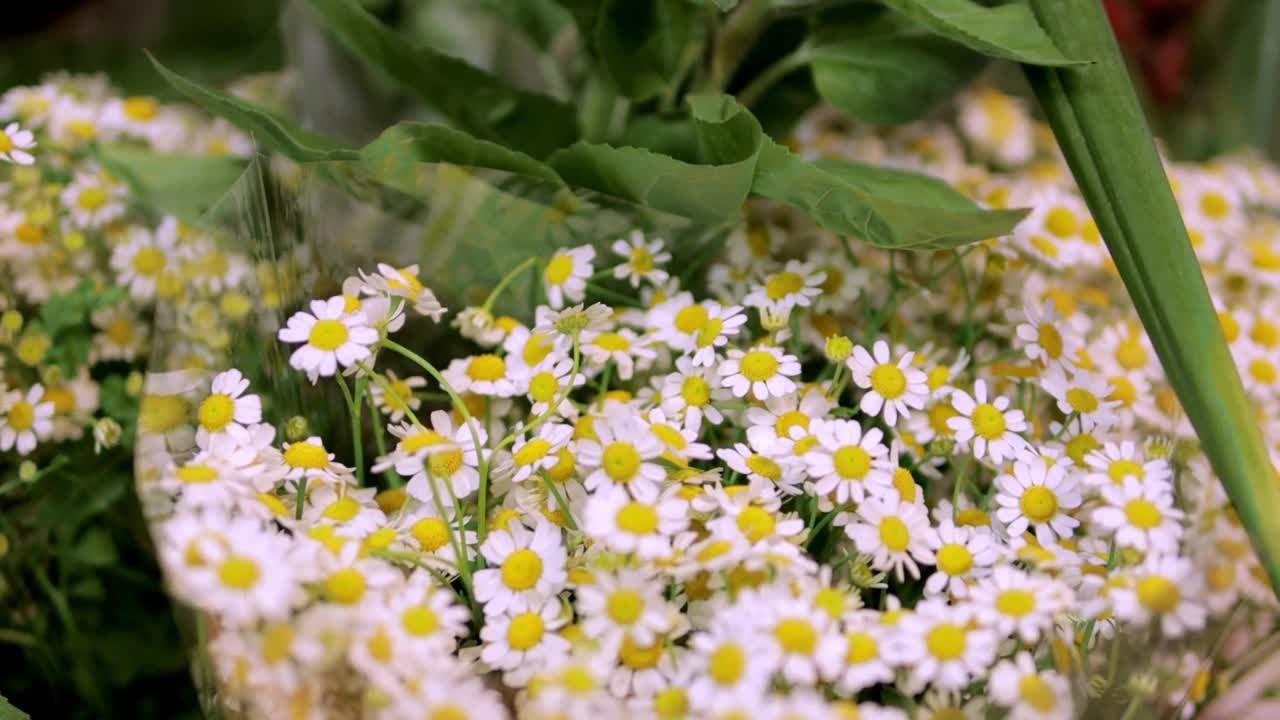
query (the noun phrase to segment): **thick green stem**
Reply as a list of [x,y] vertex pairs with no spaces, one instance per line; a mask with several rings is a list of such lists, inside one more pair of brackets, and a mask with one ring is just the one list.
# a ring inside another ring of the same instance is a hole
[[1031,7],[1048,34],[1068,56],[1091,60],[1092,64],[1067,68],[1025,67],[1027,74],[1172,385],[1276,588],[1280,586],[1280,525],[1274,513],[1280,506],[1280,486],[1243,389],[1158,154],[1100,0],[1031,0]]

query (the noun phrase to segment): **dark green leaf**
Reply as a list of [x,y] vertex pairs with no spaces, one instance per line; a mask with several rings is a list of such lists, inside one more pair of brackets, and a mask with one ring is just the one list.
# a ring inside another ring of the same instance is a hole
[[1046,33],[1025,3],[1018,1],[987,8],[971,0],[879,0],[886,5],[926,27],[936,33],[984,54],[1035,65],[1056,66],[1079,64],[1084,61],[1071,59],[1062,53]]
[[887,15],[851,34],[839,33],[830,28],[816,34],[816,43],[810,54],[814,83],[823,98],[856,119],[869,123],[890,125],[906,123],[919,118],[968,84],[987,63],[983,56],[946,38],[922,33],[919,27]]
[[377,179],[399,186],[399,180],[416,174],[422,163],[447,163],[462,166],[499,170],[561,185],[561,179],[546,165],[528,156],[493,143],[471,137],[465,133],[441,126],[422,123],[405,122],[391,127],[359,152],[369,170]]
[[599,56],[606,70],[621,94],[637,101],[647,100],[661,93],[676,73],[694,34],[701,26],[697,10],[685,0],[650,0],[642,3],[631,0],[605,0],[596,24],[594,39]]
[[105,528],[95,526],[86,531],[83,536],[71,549],[68,559],[74,562],[93,567],[102,567],[114,564],[118,559],[118,553],[110,534]]
[[96,150],[96,157],[108,171],[126,181],[131,187],[140,203],[157,212],[174,215],[188,222],[195,222],[224,195],[246,169],[247,161],[238,158],[173,154],[160,154],[144,148],[116,144],[100,145]]
[[481,5],[523,32],[535,45],[544,50],[548,49],[555,37],[571,19],[567,11],[553,0],[521,0],[517,2],[510,0],[480,0]]
[[624,130],[618,144],[644,148],[690,162],[697,161],[697,137],[693,123],[686,117],[667,117],[651,114],[645,114],[635,118]]
[[29,715],[11,704],[3,695],[0,695],[0,720],[32,720]]
[[328,31],[345,47],[368,64],[378,69],[470,134],[540,157],[573,142],[579,136],[573,108],[550,97],[513,88],[486,72],[459,59],[428,48],[416,48],[350,0],[308,0],[308,4],[317,14]]

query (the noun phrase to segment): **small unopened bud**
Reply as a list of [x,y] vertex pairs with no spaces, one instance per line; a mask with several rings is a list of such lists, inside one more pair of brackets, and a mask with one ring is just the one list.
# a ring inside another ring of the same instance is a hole
[[1088,678],[1086,689],[1089,696],[1095,698],[1099,698],[1110,688],[1106,677],[1100,674],[1094,674]]
[[65,379],[65,373],[61,367],[57,365],[53,365],[46,368],[42,373],[42,381],[46,387],[61,385]]
[[835,335],[827,338],[825,349],[825,354],[828,360],[834,363],[841,363],[851,356],[854,346],[853,342],[847,337],[842,335]]
[[762,308],[760,312],[762,327],[769,332],[777,332],[788,327],[790,319],[790,309],[780,310],[772,308]]
[[954,439],[940,436],[937,436],[928,443],[928,451],[930,455],[942,457],[948,456],[954,451],[955,445]]
[[1008,258],[1000,253],[989,253],[986,260],[986,274],[996,276],[1003,274],[1006,270],[1008,265]]
[[35,462],[28,460],[23,462],[19,465],[18,472],[19,480],[25,483],[33,482],[36,478],[38,471],[38,467]]
[[0,318],[0,324],[4,329],[12,332],[16,332],[22,328],[24,321],[23,315],[17,309],[11,309],[5,311]]
[[1143,697],[1149,697],[1155,694],[1159,685],[1159,680],[1155,674],[1149,671],[1139,671],[1130,677],[1127,685],[1129,690],[1135,695]]
[[125,389],[127,394],[134,397],[138,396],[142,391],[144,383],[144,378],[141,372],[135,371],[129,374],[125,382]]
[[95,453],[99,453],[104,449],[115,447],[119,443],[122,433],[122,428],[116,420],[108,417],[97,419],[93,427],[93,434],[95,442]]
[[285,438],[292,442],[296,442],[304,440],[311,435],[308,420],[302,416],[293,416],[286,421],[284,428]]

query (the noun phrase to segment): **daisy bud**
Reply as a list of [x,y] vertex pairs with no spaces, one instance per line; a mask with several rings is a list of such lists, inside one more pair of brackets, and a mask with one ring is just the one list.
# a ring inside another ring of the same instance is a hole
[[1090,697],[1099,698],[1107,691],[1109,684],[1106,677],[1100,674],[1095,674],[1088,678],[1086,690]]
[[790,308],[760,308],[761,322],[763,328],[768,332],[773,333],[787,328],[790,320]]
[[42,382],[46,387],[51,386],[57,386],[62,384],[65,378],[65,374],[61,367],[54,365],[45,369],[42,374]]
[[20,330],[23,325],[24,319],[20,311],[15,309],[11,309],[4,312],[0,319],[0,325],[6,330],[13,332]]
[[122,435],[122,429],[118,422],[111,418],[105,417],[94,422],[93,433],[95,444],[95,453],[100,453],[102,449],[108,449],[117,445]]
[[29,366],[34,367],[40,364],[44,359],[51,345],[51,339],[40,332],[26,334],[18,343],[15,349],[16,354],[20,361]]
[[293,416],[286,421],[284,428],[285,437],[292,442],[297,442],[310,437],[311,433],[308,421],[304,416]]
[[848,337],[841,335],[835,335],[827,338],[825,347],[825,355],[828,360],[834,363],[842,363],[852,355],[854,344]]
[[19,465],[18,474],[19,480],[26,483],[33,482],[36,478],[38,470],[37,465],[32,461],[28,460],[23,462]]
[[125,386],[126,393],[131,396],[135,397],[139,395],[143,388],[144,378],[141,372],[135,371],[128,375],[126,379]]
[[930,455],[942,457],[949,456],[953,451],[955,447],[955,439],[939,436],[931,440],[928,445],[928,451]]
[[865,555],[860,554],[849,564],[849,572],[850,582],[856,587],[862,589],[870,588],[878,584],[882,576],[876,573],[871,568],[869,564],[869,557]]
[[985,267],[986,274],[992,276],[997,276],[1001,275],[1007,270],[1008,260],[1006,256],[996,253],[992,253],[987,256]]
[[1149,697],[1155,694],[1159,685],[1159,680],[1154,673],[1147,671],[1140,671],[1131,676],[1127,684],[1128,689],[1136,696]]
[[83,234],[79,232],[72,231],[64,234],[62,237],[63,246],[67,249],[73,251],[77,251],[81,249],[85,246],[85,238]]

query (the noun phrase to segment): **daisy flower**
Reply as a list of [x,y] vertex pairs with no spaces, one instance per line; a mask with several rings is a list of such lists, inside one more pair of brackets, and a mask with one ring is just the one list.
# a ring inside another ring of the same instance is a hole
[[487,618],[479,633],[482,646],[479,658],[487,665],[495,669],[504,671],[504,681],[515,686],[522,686],[537,669],[545,666],[551,659],[569,653],[570,643],[556,631],[567,623],[567,617],[561,613],[561,606],[558,598],[548,597],[531,603],[524,609],[508,614],[497,615]]
[[824,640],[834,635],[833,620],[828,614],[792,592],[791,588],[785,585],[771,585],[756,591],[754,598],[748,602],[761,612],[752,614],[753,621],[773,646],[772,653],[778,658],[780,674],[789,682],[804,686],[813,686],[819,678],[818,664],[819,650]]
[[787,354],[777,347],[766,345],[758,345],[746,351],[734,348],[729,350],[727,358],[718,366],[722,385],[730,390],[735,397],[745,397],[749,393],[757,400],[783,396],[796,391],[796,383],[791,378],[800,375],[801,367],[797,357]]
[[291,480],[297,483],[304,479],[313,479],[328,482],[335,481],[349,474],[349,469],[335,461],[335,455],[326,449],[321,438],[317,436],[312,436],[300,442],[286,443],[280,456],[285,468],[283,479]]
[[1072,598],[1070,589],[1058,581],[1041,576],[1030,575],[1010,565],[1000,565],[995,567],[990,576],[973,586],[970,599],[978,620],[985,626],[992,628],[1003,637],[1016,636],[1028,644],[1034,644],[1044,634],[1049,632],[1067,609]]
[[1126,479],[1132,477],[1142,482],[1166,487],[1172,478],[1172,470],[1167,460],[1162,458],[1148,459],[1134,442],[1126,440],[1119,443],[1108,442],[1100,449],[1091,451],[1083,457],[1088,471],[1083,480],[1089,487],[1100,488],[1110,485],[1123,485]]
[[790,456],[801,457],[818,442],[813,436],[812,429],[820,418],[826,417],[835,404],[819,387],[809,387],[801,391],[778,397],[772,397],[765,401],[765,407],[748,407],[747,412],[747,437],[752,446],[772,457],[779,458]]
[[859,551],[871,557],[871,566],[877,570],[892,571],[900,583],[908,574],[915,580],[920,577],[919,562],[930,566],[936,561],[929,545],[937,543],[932,538],[935,532],[930,525],[926,512],[921,506],[902,500],[894,490],[881,494],[869,496],[858,506],[854,522],[845,526],[845,532],[855,543]]
[[1051,300],[1038,303],[1027,302],[1023,311],[1025,321],[1016,325],[1013,346],[1022,348],[1028,358],[1046,365],[1057,362],[1063,362],[1075,357],[1081,343],[1077,334],[1058,312],[1055,304]]
[[99,228],[123,215],[125,211],[126,187],[105,177],[101,172],[77,172],[62,192],[59,198],[63,206],[69,210],[71,219],[76,227],[87,229]]
[[[552,332],[533,331],[523,326],[516,326],[507,335],[502,343],[506,360],[514,372],[529,371],[536,367],[543,366],[550,357],[554,361],[567,357],[568,339]],[[544,316],[546,307],[539,307],[536,315]]]
[[392,434],[400,439],[394,451],[386,456],[379,458],[373,469],[377,472],[384,472],[389,467],[394,467],[399,475],[409,478],[404,488],[411,496],[423,502],[433,502],[442,487],[448,490],[442,497],[467,498],[478,489],[480,480],[478,445],[483,453],[488,434],[476,421],[455,424],[448,412],[438,410],[430,415],[431,429],[406,423],[388,428]]
[[948,419],[946,424],[955,434],[956,442],[965,443],[972,441],[974,456],[979,459],[986,457],[994,464],[1000,464],[1009,459],[1028,446],[1028,442],[1019,434],[1028,427],[1022,410],[1010,409],[1011,404],[1008,398],[999,395],[989,402],[985,380],[980,379],[975,383],[974,396],[958,389],[951,394],[951,405],[959,415]]
[[664,242],[660,239],[646,241],[644,234],[640,229],[632,230],[628,238],[615,240],[610,249],[617,255],[626,259],[613,269],[613,277],[620,279],[627,279],[632,287],[638,287],[642,279],[658,286],[669,278],[668,272],[657,266],[671,260],[671,254],[664,249]]
[[807,263],[795,260],[789,260],[783,270],[767,276],[763,284],[755,285],[743,299],[742,304],[749,307],[756,307],[763,313],[767,312],[785,316],[796,307],[809,307],[815,298],[822,294],[822,284],[825,279],[825,274],[815,269]]
[[452,360],[442,374],[444,378],[456,393],[470,393],[487,396],[510,397],[517,393],[516,384],[512,377],[504,358],[496,354],[487,353]]
[[635,553],[640,559],[651,560],[668,557],[671,553],[671,538],[687,527],[688,504],[676,494],[674,487],[659,495],[656,491],[637,492],[634,498],[624,489],[614,486],[603,486],[588,499],[584,513],[586,520],[583,529],[588,537],[620,553]]
[[231,369],[215,375],[212,381],[210,393],[200,404],[197,411],[198,435],[213,435],[222,433],[233,427],[243,428],[261,422],[262,416],[262,404],[259,396],[251,394],[245,395],[250,383],[239,370]]
[[20,127],[17,122],[11,122],[0,131],[0,159],[20,165],[30,165],[34,163],[34,157],[29,151],[36,146],[33,133]]
[[963,690],[974,677],[984,677],[996,655],[998,641],[995,633],[973,623],[974,609],[968,605],[950,605],[938,599],[927,599],[920,602],[911,613],[904,614],[898,622],[897,632],[886,649],[894,657],[895,663],[909,670],[908,692],[917,692],[929,684],[948,690]]
[[415,412],[421,407],[422,399],[414,395],[416,390],[427,386],[427,380],[419,376],[410,376],[402,379],[393,370],[388,370],[384,373],[388,384],[384,387],[382,383],[371,383],[370,389],[377,406],[390,422],[401,422],[409,411]]
[[693,335],[690,348],[679,348],[691,352],[694,366],[706,367],[715,366],[720,349],[726,346],[730,338],[736,336],[747,321],[747,317],[742,307],[737,305],[727,306],[716,304],[707,304],[707,317]]
[[1080,523],[1068,513],[1080,506],[1083,501],[1076,478],[1068,470],[1067,464],[1059,461],[1050,466],[1044,458],[1039,456],[1014,462],[1012,474],[1002,474],[994,481],[998,490],[995,499],[998,508],[995,514],[1010,535],[1017,538],[1033,526],[1037,540],[1042,544],[1049,544],[1060,538],[1069,538]]
[[115,269],[118,283],[128,289],[131,296],[139,300],[149,300],[155,297],[160,283],[167,274],[173,272],[177,266],[178,221],[170,215],[152,232],[139,227],[131,228],[127,241],[117,245],[112,251],[111,266]]
[[965,137],[985,154],[1003,166],[1016,166],[1027,162],[1033,158],[1035,153],[1034,126],[1031,115],[1020,98],[1006,94],[994,88],[985,87],[977,89],[961,98],[958,125]]
[[861,503],[871,487],[879,487],[871,494],[881,494],[890,488],[892,475],[876,463],[889,452],[882,441],[883,434],[879,428],[872,428],[864,434],[860,424],[852,420],[819,420],[814,423],[813,433],[816,443],[804,456],[812,482],[811,491],[815,496],[828,497],[838,506],[854,502]]
[[938,595],[947,593],[956,598],[968,597],[970,584],[989,575],[992,567],[1001,557],[1001,548],[989,527],[958,526],[948,517],[940,523],[930,541],[930,548],[936,557],[936,570],[926,582],[924,591],[926,595]]
[[1109,484],[1101,486],[1100,495],[1105,504],[1095,509],[1091,515],[1091,522],[1110,533],[1114,533],[1116,543],[1120,546],[1161,553],[1176,553],[1183,533],[1181,521],[1185,514],[1175,507],[1171,487],[1163,483],[1141,481],[1132,476],[1127,476],[1122,485]]
[[585,385],[586,377],[581,373],[573,373],[573,360],[563,358],[547,360],[535,366],[514,370],[514,380],[517,394],[525,394],[532,403],[531,414],[536,417],[546,414],[552,410],[552,405],[559,400],[559,404],[555,408],[555,412],[562,417],[576,418],[578,414],[578,407],[568,396],[570,388]]
[[312,300],[309,306],[310,312],[298,311],[289,318],[287,326],[278,330],[279,341],[303,345],[290,355],[290,366],[306,373],[313,385],[322,376],[333,376],[340,364],[344,369],[372,356],[370,347],[379,340],[379,332],[368,326],[363,312],[346,312],[345,301],[340,295],[324,300]]
[[676,371],[663,377],[658,395],[661,408],[665,414],[671,417],[688,419],[700,426],[703,417],[715,426],[725,421],[723,413],[716,407],[716,403],[726,400],[730,397],[729,391],[720,386],[719,379],[713,369],[695,366],[690,358],[686,356],[676,359]]
[[891,426],[896,425],[899,417],[908,418],[912,409],[921,410],[930,394],[926,374],[913,366],[914,352],[905,352],[895,363],[892,359],[888,343],[882,339],[874,344],[871,353],[861,346],[855,346],[852,355],[846,361],[855,384],[866,391],[858,405],[863,412],[873,417],[883,414],[886,423]]
[[202,559],[198,565],[169,566],[170,572],[180,577],[173,587],[183,590],[186,600],[196,607],[213,611],[231,623],[244,623],[254,619],[283,620],[303,596],[289,554],[292,545],[285,535],[261,527],[255,522],[240,521],[228,526],[225,532],[211,534],[187,551]]
[[44,388],[41,384],[35,384],[26,391],[14,390],[3,395],[0,409],[0,451],[14,449],[21,455],[27,455],[37,446],[37,442],[46,438],[52,433],[55,404],[47,398]]
[[883,654],[883,648],[888,630],[877,623],[864,621],[850,624],[842,634],[831,634],[824,638],[818,652],[819,662],[824,679],[831,681],[842,693],[855,694],[865,688],[882,683],[892,683],[895,671]]
[[1150,554],[1141,565],[1123,574],[1128,582],[1112,587],[1110,594],[1115,616],[1126,622],[1141,624],[1158,619],[1162,633],[1169,638],[1177,638],[1189,631],[1195,631],[1205,626],[1207,611],[1198,601],[1201,583],[1189,559],[1171,555]]
[[1011,660],[1003,660],[995,666],[990,675],[989,692],[992,702],[1010,708],[1010,716],[1024,720],[1068,720],[1073,717],[1071,689],[1066,679],[1053,670],[1039,670],[1030,653],[1022,650]]
[[594,573],[591,583],[576,586],[576,607],[582,618],[581,627],[588,636],[606,645],[620,644],[626,638],[635,645],[652,646],[659,636],[671,629],[672,619],[667,604],[662,596],[663,582],[650,570],[639,568],[624,568],[613,572]]
[[736,613],[726,613],[706,630],[695,633],[689,640],[690,654],[689,661],[695,669],[688,688],[689,701],[693,707],[708,710],[723,702],[759,698],[767,688],[770,675],[776,670],[778,660],[773,644],[760,633],[748,630],[732,619]]
[[565,567],[566,555],[559,528],[548,522],[540,521],[532,532],[519,522],[510,523],[507,529],[496,530],[488,535],[480,550],[489,564],[488,568],[476,572],[473,578],[477,602],[484,604],[485,614],[489,616],[521,612],[536,608],[542,599],[554,597],[563,587],[567,578]]
[[540,471],[552,469],[559,461],[559,451],[567,446],[572,439],[573,429],[569,426],[556,423],[544,423],[537,431],[536,435],[531,438],[525,433],[518,434],[512,447],[512,456],[515,467],[515,473],[510,480],[514,483],[521,483]]
[[601,422],[594,422],[595,439],[581,439],[577,444],[577,457],[585,469],[590,471],[585,480],[586,489],[594,491],[603,487],[622,486],[634,494],[649,493],[658,489],[660,483],[666,476],[666,471],[656,461],[664,449],[663,443],[651,430],[644,418],[629,408],[610,409]]
[[1058,409],[1064,414],[1077,417],[1084,428],[1105,427],[1113,425],[1116,419],[1115,409],[1121,404],[1117,401],[1107,400],[1113,390],[1105,377],[1082,370],[1073,370],[1068,378],[1067,369],[1062,364],[1053,364],[1040,380],[1040,385],[1048,394],[1056,399]]
[[557,310],[569,303],[582,302],[585,296],[586,281],[593,275],[594,269],[595,248],[589,244],[576,247],[559,250],[549,260],[543,272],[543,284],[547,294],[550,307]]
[[383,295],[393,298],[402,298],[418,313],[438,322],[446,311],[430,288],[424,286],[418,277],[419,267],[415,264],[400,269],[384,263],[378,263],[376,274],[368,274],[360,269],[359,274],[364,283],[363,292],[369,295]]
[[804,464],[796,458],[776,459],[760,453],[743,443],[735,443],[732,448],[719,448],[715,454],[733,470],[755,481],[767,483],[778,487],[789,494],[800,494],[799,485],[804,478]]

